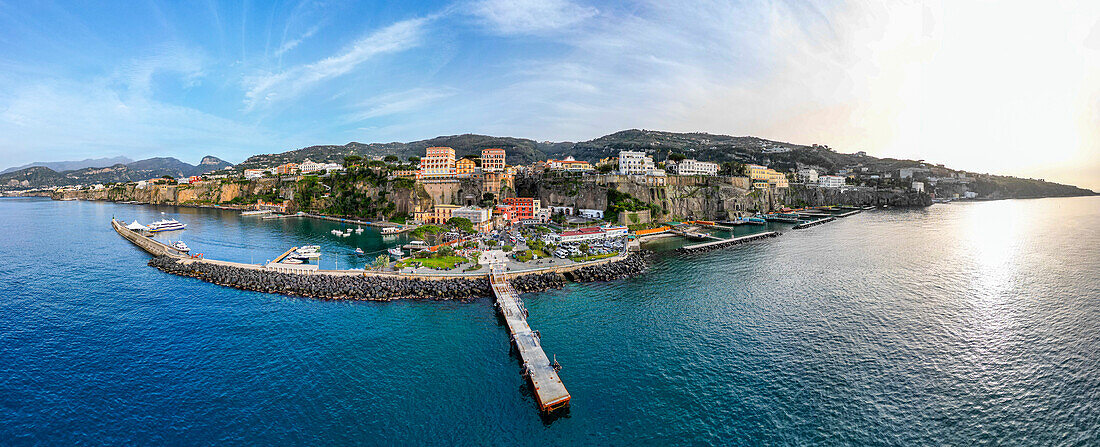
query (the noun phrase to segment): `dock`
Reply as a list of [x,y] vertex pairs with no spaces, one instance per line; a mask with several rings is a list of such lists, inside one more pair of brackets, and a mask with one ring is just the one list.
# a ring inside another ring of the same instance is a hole
[[723,248],[744,243],[771,237],[777,237],[779,233],[772,231],[727,239],[720,239],[720,240],[682,247],[675,251],[682,253],[695,253]]
[[860,213],[864,210],[860,209],[856,209],[856,210],[846,212],[841,214],[835,215],[835,217],[839,217],[841,218],[850,216],[856,214]]
[[836,220],[836,217],[827,217],[827,218],[815,220],[803,223],[796,225],[791,228],[796,230],[810,227],[822,224]]
[[496,305],[508,328],[512,342],[520,357],[523,364],[523,374],[531,384],[541,413],[548,414],[567,408],[571,397],[558,375],[557,370],[546,355],[542,348],[539,333],[531,329],[526,320],[527,311],[518,295],[501,272],[503,267],[499,264],[491,265],[490,283],[497,301]]

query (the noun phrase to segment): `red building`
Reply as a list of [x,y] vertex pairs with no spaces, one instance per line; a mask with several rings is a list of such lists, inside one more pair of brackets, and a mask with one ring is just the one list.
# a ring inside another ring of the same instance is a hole
[[538,212],[540,208],[540,201],[532,198],[506,198],[503,200],[504,204],[512,207],[515,220],[519,220],[532,219]]

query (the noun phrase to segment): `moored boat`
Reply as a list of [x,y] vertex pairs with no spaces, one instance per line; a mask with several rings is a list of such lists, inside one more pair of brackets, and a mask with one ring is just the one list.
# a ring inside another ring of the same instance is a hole
[[405,254],[404,253],[399,247],[394,247],[387,250],[387,252],[391,255],[397,257],[401,257]]
[[181,241],[177,241],[171,246],[175,249],[180,252],[185,253],[189,252],[191,250],[185,243]]
[[169,231],[185,230],[186,225],[174,219],[164,219],[153,222],[148,225],[148,231],[153,233]]

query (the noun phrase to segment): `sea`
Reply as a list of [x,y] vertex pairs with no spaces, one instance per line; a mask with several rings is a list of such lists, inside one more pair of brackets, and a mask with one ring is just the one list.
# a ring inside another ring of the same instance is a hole
[[687,242],[673,237],[646,245],[656,253],[649,272],[626,280],[568,285],[562,289],[521,295],[548,354],[564,366],[560,374],[572,397],[570,412],[553,418],[541,417],[489,297],[465,301],[346,302],[242,291],[161,272],[146,265],[149,256],[117,235],[109,224],[112,217],[144,223],[171,217],[189,225],[183,232],[158,236],[167,241],[181,240],[208,258],[263,264],[294,245],[322,245],[322,268],[358,268],[406,237],[387,239],[371,228],[344,238],[330,232],[356,226],[305,218],[264,219],[222,210],[24,198],[0,199],[0,445],[907,445],[1100,445],[1100,197],[941,203],[922,209],[875,209],[803,230],[772,223],[782,236],[701,254],[678,254],[672,249]]

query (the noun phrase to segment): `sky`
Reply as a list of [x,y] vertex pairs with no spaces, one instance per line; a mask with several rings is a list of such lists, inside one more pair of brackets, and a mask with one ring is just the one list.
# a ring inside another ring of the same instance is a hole
[[1100,190],[1100,1],[1058,1],[690,1],[469,0],[416,2],[294,1],[185,1],[67,2],[0,0],[0,168],[32,162],[124,155],[135,159],[169,155],[194,164],[207,153],[237,163],[253,154],[281,152],[311,145],[422,140],[440,135],[475,133],[558,141],[582,141],[629,128],[755,136],[801,144],[824,143],[839,151],[924,160],[966,170],[1041,178]]

